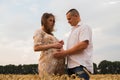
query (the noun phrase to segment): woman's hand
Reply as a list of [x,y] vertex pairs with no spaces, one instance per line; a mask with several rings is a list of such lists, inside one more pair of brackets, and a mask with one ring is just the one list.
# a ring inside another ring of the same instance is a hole
[[58,42],[56,43],[55,43],[51,46],[54,48],[59,49],[63,47],[63,44],[62,44]]
[[64,45],[64,41],[62,40],[58,42],[61,43],[63,45]]

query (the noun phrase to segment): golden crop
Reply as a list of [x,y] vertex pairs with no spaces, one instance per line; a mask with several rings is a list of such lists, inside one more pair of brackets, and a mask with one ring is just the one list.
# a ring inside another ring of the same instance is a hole
[[[0,74],[0,80],[83,80],[85,79],[79,79],[77,76],[73,75],[69,77],[67,76],[69,75],[65,75],[59,76],[59,75],[45,76],[44,78],[40,79],[38,75],[37,74],[35,75],[29,75],[31,74],[27,75],[14,75],[10,74],[8,75]],[[120,80],[120,74],[115,75],[109,74],[105,75],[91,75],[90,80]]]

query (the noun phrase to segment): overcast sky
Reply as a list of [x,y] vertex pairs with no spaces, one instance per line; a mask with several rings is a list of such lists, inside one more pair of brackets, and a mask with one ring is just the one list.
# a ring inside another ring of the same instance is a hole
[[38,63],[39,56],[40,52],[34,52],[33,49],[33,37],[35,30],[39,29],[40,27],[40,22],[42,14],[45,12],[53,13],[55,15],[56,19],[55,31],[54,33],[57,38],[61,40],[62,38],[65,42],[65,44],[64,49],[66,45],[67,35],[71,28],[71,27],[67,22],[66,17],[65,15],[68,10],[72,8],[76,8],[80,13],[82,21],[89,25],[92,28],[93,32],[93,43],[94,47],[93,58],[93,62],[98,63],[103,60],[116,61],[120,61],[120,0],[0,0],[0,65],[15,64],[15,65],[24,64],[34,64]]

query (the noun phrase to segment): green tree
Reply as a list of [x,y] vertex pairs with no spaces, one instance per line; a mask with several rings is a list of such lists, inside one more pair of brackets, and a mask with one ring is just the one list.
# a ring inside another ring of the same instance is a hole
[[99,73],[97,71],[97,64],[93,63],[94,74],[95,74]]
[[100,63],[98,66],[99,69],[101,74],[109,74],[110,72],[110,70],[109,70],[111,66],[112,63],[110,61],[104,60],[101,62]]

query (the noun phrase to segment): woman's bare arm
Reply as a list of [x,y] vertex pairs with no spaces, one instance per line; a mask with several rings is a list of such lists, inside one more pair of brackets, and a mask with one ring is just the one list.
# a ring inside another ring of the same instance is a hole
[[55,43],[46,45],[38,45],[34,46],[34,51],[43,51],[48,49],[53,48],[59,49],[63,47],[63,45],[62,44],[58,42],[59,43]]

